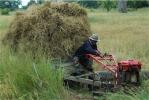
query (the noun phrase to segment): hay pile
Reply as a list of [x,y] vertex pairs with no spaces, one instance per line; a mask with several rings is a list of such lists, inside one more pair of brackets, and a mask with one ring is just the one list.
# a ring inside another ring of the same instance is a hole
[[87,14],[85,10],[78,5],[76,4],[70,4],[66,3],[60,4],[55,4],[47,3],[41,6],[31,6],[26,12],[22,13],[17,13],[12,23],[11,24],[6,36],[4,39],[4,43],[7,44],[16,51],[21,51],[26,52],[30,51],[36,55],[39,50],[41,52],[40,53],[45,55],[49,57],[54,57],[67,58],[71,56],[75,51],[82,43],[84,41],[90,36],[91,32],[90,27],[87,20]]

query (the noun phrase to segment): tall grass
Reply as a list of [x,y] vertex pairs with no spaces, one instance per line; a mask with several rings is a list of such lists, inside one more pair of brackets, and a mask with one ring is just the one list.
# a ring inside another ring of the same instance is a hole
[[68,99],[69,97],[69,95],[63,85],[63,70],[59,68],[60,69],[55,69],[48,60],[45,59],[41,57],[40,59],[34,59],[28,55],[14,55],[9,52],[3,51],[0,56],[0,92],[0,99],[13,99],[30,100],[34,99],[38,100],[59,99]]

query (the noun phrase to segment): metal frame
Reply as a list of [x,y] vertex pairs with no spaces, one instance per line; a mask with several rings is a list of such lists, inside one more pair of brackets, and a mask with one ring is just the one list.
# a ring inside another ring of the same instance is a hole
[[[118,85],[119,81],[119,75],[118,71],[119,73],[119,68],[116,60],[114,56],[112,55],[107,55],[103,57],[98,56],[90,54],[87,54],[86,57],[91,60],[95,61],[102,66],[99,67],[103,67],[105,70],[109,71],[114,75],[115,79],[115,85]],[[106,64],[104,62],[105,60]]]
[[[117,62],[114,57],[113,55],[107,55],[103,57],[98,56],[90,54],[86,54],[86,57],[91,60],[94,61],[106,70],[112,73],[114,77],[115,81],[114,79],[115,83],[114,81],[114,86],[117,86],[118,84],[119,79],[118,70],[118,66]],[[100,86],[102,83],[98,81],[85,78],[91,75],[93,75],[93,76],[99,73],[101,71],[95,71],[97,72],[92,72],[85,74],[77,76],[68,76],[63,79],[68,80],[69,80],[82,83],[87,84],[89,84],[93,86]]]

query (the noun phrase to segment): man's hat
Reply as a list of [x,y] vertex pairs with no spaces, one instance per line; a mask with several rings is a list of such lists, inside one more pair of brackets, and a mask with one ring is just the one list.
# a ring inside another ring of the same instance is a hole
[[90,36],[89,39],[97,42],[99,41],[98,36],[95,34],[94,34]]

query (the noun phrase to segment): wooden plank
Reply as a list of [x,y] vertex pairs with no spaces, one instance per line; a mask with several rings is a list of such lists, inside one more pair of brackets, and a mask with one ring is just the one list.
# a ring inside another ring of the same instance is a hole
[[101,84],[101,82],[99,81],[94,81],[94,84],[93,81],[94,80],[82,78],[78,78],[73,76],[68,76],[70,77],[65,77],[64,80],[69,80],[82,83],[85,84],[96,86],[100,86]]

